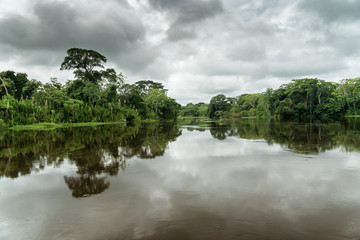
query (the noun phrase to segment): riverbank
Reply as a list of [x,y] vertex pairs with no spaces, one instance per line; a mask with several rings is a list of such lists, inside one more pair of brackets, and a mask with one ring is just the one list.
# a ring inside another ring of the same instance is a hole
[[94,122],[74,123],[39,123],[28,125],[17,125],[10,127],[5,127],[5,129],[17,131],[28,130],[50,130],[58,128],[71,127],[78,127],[95,126],[104,125],[115,124],[119,124],[124,125],[127,123],[124,121],[118,121],[114,122]]
[[[28,130],[50,130],[58,128],[75,127],[90,127],[104,125],[112,125],[116,124],[121,125],[125,125],[127,124],[126,120],[121,120],[121,121],[99,122],[92,122],[70,123],[38,123],[26,125],[15,125],[10,127],[6,126],[2,126],[2,129],[9,130],[17,131]],[[134,123],[152,123],[157,122],[160,120],[154,119],[145,119],[143,120],[135,120]]]
[[[93,122],[71,123],[38,123],[27,125],[17,125],[9,127],[5,126],[2,126],[3,129],[16,131],[29,130],[50,130],[58,128],[73,127],[99,126],[102,125],[110,125],[115,124],[126,125],[126,120],[121,121],[101,122]],[[205,124],[213,122],[221,122],[232,119],[234,118],[226,119],[211,119],[207,117],[180,117],[177,119],[177,123],[182,125],[187,124]],[[134,122],[148,123],[157,122],[160,120],[152,119],[147,119],[143,120],[138,120]],[[360,118],[360,115],[346,115],[345,118]],[[257,116],[251,117],[242,117],[242,119],[264,119]]]

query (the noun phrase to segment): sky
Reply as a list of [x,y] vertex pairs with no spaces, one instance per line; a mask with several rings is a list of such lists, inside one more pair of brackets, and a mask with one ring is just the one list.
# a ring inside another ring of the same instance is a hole
[[0,71],[10,70],[27,73],[30,79],[36,79],[42,82],[48,82],[53,76],[63,83],[74,78],[72,71],[60,71],[60,66],[68,49],[75,47],[95,50],[108,58],[105,67],[111,67],[127,76],[127,83],[133,83],[140,80],[151,80],[163,83],[168,90],[168,96],[175,98],[180,104],[203,102],[209,102],[212,97],[221,93],[231,98],[246,93],[262,92],[269,88],[277,88],[293,79],[313,77],[329,81],[337,81],[347,78],[360,77],[360,1],[354,0],[161,0],[105,0],[101,1],[79,0],[0,0]]

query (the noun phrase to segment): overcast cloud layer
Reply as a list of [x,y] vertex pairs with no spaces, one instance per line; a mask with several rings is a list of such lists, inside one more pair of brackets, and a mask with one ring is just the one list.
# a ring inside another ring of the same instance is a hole
[[208,102],[212,96],[221,93],[230,96],[263,91],[268,87],[276,88],[292,79],[306,77],[315,77],[330,81],[335,81],[345,78],[359,77],[360,61],[360,1],[352,0],[297,0],[291,1],[281,0],[126,0],[89,1],[85,0],[32,0],[0,0],[0,71],[11,69],[17,72],[26,72],[30,77],[44,82],[49,81],[50,77],[56,77],[62,82],[74,78],[70,71],[61,72],[59,68],[67,49],[74,47],[93,49],[106,56],[108,60],[107,67],[113,67],[127,75],[130,83],[144,79],[149,79],[161,82],[169,89],[168,95],[183,103],[204,101]]

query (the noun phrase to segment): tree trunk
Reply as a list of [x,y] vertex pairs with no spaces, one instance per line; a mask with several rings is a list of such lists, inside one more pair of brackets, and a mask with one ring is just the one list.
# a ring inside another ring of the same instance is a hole
[[9,96],[7,88],[3,79],[0,77],[1,80],[5,90],[7,97]]

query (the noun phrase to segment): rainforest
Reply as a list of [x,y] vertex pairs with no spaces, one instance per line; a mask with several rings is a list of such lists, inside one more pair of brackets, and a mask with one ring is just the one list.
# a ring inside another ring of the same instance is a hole
[[[167,90],[162,83],[150,80],[141,80],[129,85],[125,75],[112,68],[104,68],[107,58],[101,54],[93,50],[77,48],[70,48],[60,66],[60,70],[73,70],[75,79],[62,84],[55,78],[50,78],[49,82],[43,83],[34,79],[29,79],[27,74],[9,70],[0,72],[1,85],[0,90],[0,126],[7,127],[43,123],[72,123],[95,122],[132,122],[138,120],[166,120],[175,121],[179,119],[198,117],[217,119],[242,118],[272,118],[301,121],[315,120],[326,121],[332,121],[341,119],[346,116],[357,116],[360,112],[360,78],[343,79],[333,83],[315,78],[295,79],[275,89],[269,89],[260,93],[243,94],[239,96],[231,97],[219,94],[211,98],[210,103],[189,103],[183,106],[167,95]],[[234,88],[241,88],[241,86],[234,86]]]

